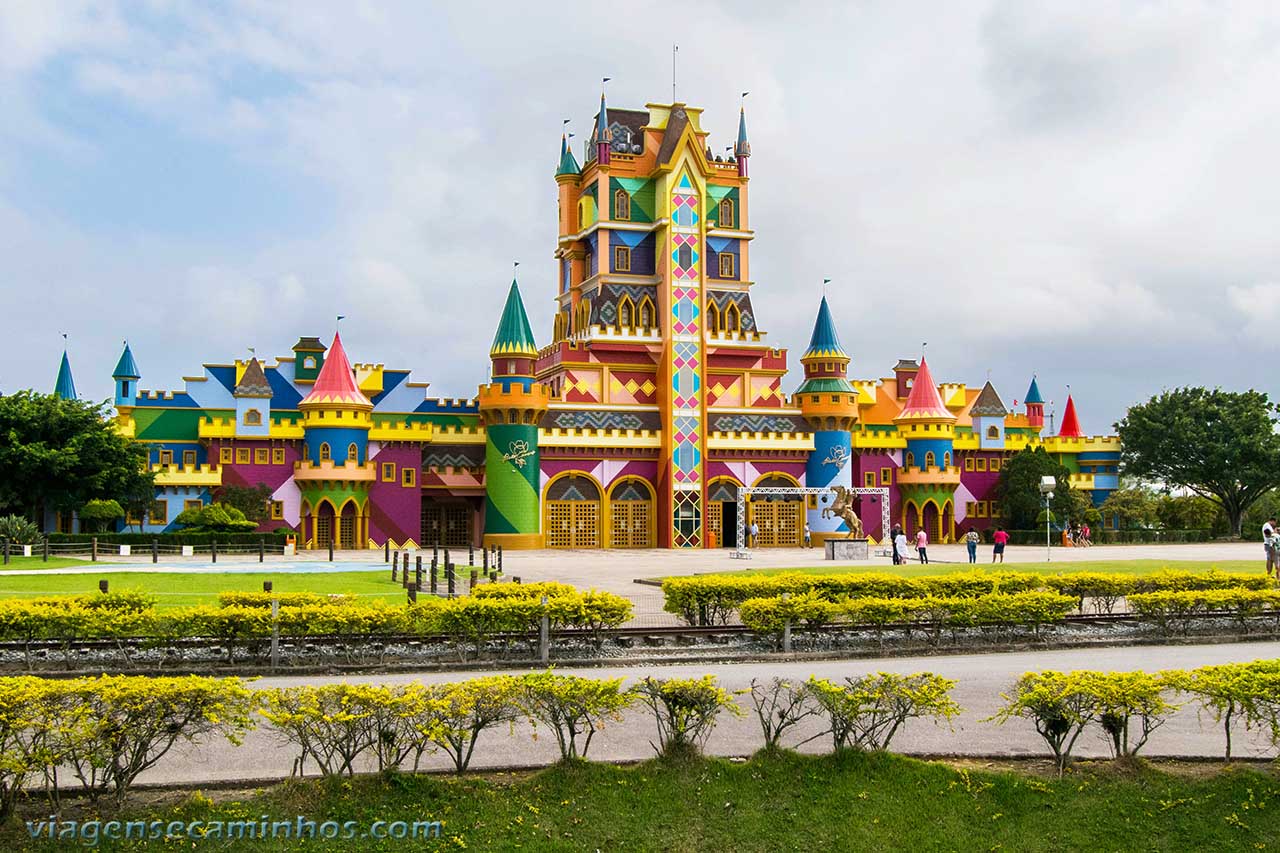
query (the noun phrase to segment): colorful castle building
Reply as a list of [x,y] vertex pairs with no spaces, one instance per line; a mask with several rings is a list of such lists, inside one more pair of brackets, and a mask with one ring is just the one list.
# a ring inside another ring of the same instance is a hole
[[[740,487],[836,487],[886,489],[892,521],[947,542],[963,527],[998,524],[992,492],[1005,459],[1025,447],[1042,445],[1072,470],[1072,483],[1099,504],[1117,485],[1118,439],[1083,436],[1071,398],[1057,435],[1044,436],[1044,403],[1033,377],[1021,414],[1008,408],[992,385],[936,384],[927,361],[902,360],[882,379],[853,380],[830,305],[822,298],[797,388],[786,388],[787,353],[769,344],[752,304],[749,145],[744,112],[729,156],[714,155],[698,109],[680,103],[647,105],[644,110],[610,110],[603,98],[580,164],[564,137],[555,176],[559,194],[556,310],[548,343],[537,346],[517,284],[512,282],[490,351],[491,378],[474,399],[434,399],[404,370],[350,360],[338,334],[327,348],[317,337],[302,337],[287,357],[208,365],[179,392],[140,391],[141,372],[127,344],[114,373],[119,430],[148,444],[156,482],[156,503],[141,525],[147,531],[169,530],[182,509],[210,502],[221,487],[265,485],[270,492],[268,530],[289,526],[308,547],[500,544],[513,548],[690,548],[734,545]],[[817,539],[848,534],[843,520],[824,517],[815,496],[781,494],[747,504],[760,547],[799,545],[806,520]],[[868,535],[883,539],[881,494],[860,496],[857,509]],[[65,354],[58,392],[75,395]]]

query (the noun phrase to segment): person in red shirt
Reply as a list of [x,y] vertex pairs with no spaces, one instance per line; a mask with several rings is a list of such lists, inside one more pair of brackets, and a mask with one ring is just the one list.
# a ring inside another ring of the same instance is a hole
[[994,544],[993,553],[993,563],[997,562],[997,558],[1003,564],[1004,549],[1009,539],[1009,534],[1001,527],[999,527],[993,537]]

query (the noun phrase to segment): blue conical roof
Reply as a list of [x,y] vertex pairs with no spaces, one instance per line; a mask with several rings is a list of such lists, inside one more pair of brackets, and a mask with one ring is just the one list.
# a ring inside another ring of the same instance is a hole
[[58,398],[66,400],[77,400],[77,395],[67,352],[64,350],[55,385],[54,394]]
[[1034,374],[1031,383],[1024,399],[1024,404],[1043,404],[1043,400]]
[[567,143],[567,136],[562,135],[562,142],[561,153],[558,167],[556,172],[556,176],[565,175],[576,175],[580,174],[581,169]]
[[823,295],[808,348],[801,360],[815,358],[848,358],[839,341],[834,322],[825,296]]
[[601,93],[600,106],[596,124],[593,143],[606,143],[610,141],[608,126],[607,111],[605,96],[604,92]]
[[112,379],[140,379],[140,373],[137,366],[128,344],[126,341],[123,351],[112,375]]
[[750,155],[750,146],[748,141],[745,120],[745,108],[741,108],[738,135],[734,151],[735,156],[742,157]]

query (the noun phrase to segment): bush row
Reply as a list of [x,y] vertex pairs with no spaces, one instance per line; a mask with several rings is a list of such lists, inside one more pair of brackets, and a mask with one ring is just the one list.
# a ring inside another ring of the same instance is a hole
[[464,597],[449,599],[426,598],[407,606],[366,605],[347,600],[314,602],[304,594],[279,609],[277,618],[251,594],[230,596],[218,606],[203,605],[155,610],[151,599],[133,593],[0,601],[0,640],[22,643],[29,668],[33,646],[54,642],[62,646],[69,667],[71,645],[84,640],[115,640],[127,659],[130,650],[126,641],[139,639],[161,644],[187,639],[210,639],[226,649],[228,663],[234,663],[237,650],[259,646],[278,629],[281,638],[292,641],[314,638],[334,638],[347,642],[348,655],[365,640],[407,635],[444,636],[461,646],[473,647],[477,656],[496,634],[536,634],[545,615],[551,633],[572,629],[588,631],[598,645],[605,630],[618,627],[632,617],[631,601],[610,593],[594,591],[555,594],[544,606],[540,598]]
[[165,546],[207,546],[214,542],[224,545],[257,546],[263,538],[269,547],[279,547],[286,535],[296,534],[293,530],[283,527],[272,532],[222,533],[183,531],[164,533],[147,533],[113,532],[72,534],[54,533],[47,534],[50,544],[90,544],[95,538],[100,545],[115,545],[150,546],[154,540]]
[[1280,622],[1280,590],[1226,589],[1191,591],[1168,591],[1132,594],[1128,599],[1131,610],[1145,620],[1154,622],[1166,635],[1178,632],[1186,634],[1195,619],[1207,613],[1230,613],[1240,624],[1241,628],[1247,632],[1251,619],[1266,614],[1272,615]]
[[[1164,529],[1113,530],[1098,525],[1091,529],[1091,540],[1094,545],[1108,544],[1169,543],[1192,543],[1213,541],[1212,531],[1207,529],[1172,530]],[[1042,527],[1037,530],[1009,530],[1011,544],[1045,547],[1045,531]],[[1054,530],[1052,540],[1054,547],[1060,543],[1060,530]]]
[[[18,797],[41,781],[54,811],[68,776],[94,800],[112,793],[119,804],[138,777],[177,746],[221,738],[238,745],[261,716],[285,744],[296,750],[295,773],[314,768],[326,776],[352,775],[361,770],[419,769],[423,756],[442,751],[459,774],[468,769],[482,733],[521,720],[554,733],[562,761],[586,757],[595,734],[622,719],[628,707],[642,706],[656,723],[655,752],[665,755],[698,753],[722,714],[747,715],[737,697],[745,696],[759,724],[765,748],[776,751],[806,720],[819,719],[826,728],[799,743],[828,735],[835,750],[887,750],[904,725],[914,718],[949,724],[962,710],[950,695],[957,682],[929,672],[904,675],[882,672],[831,680],[753,679],[749,688],[733,694],[709,675],[698,678],[642,678],[626,689],[621,678],[593,679],[542,672],[520,676],[488,676],[454,683],[385,685],[353,684],[306,685],[250,691],[240,679],[117,677],[53,680],[30,677],[0,678],[0,822],[11,815]],[[1280,660],[1162,672],[1031,671],[1020,677],[990,721],[1028,720],[1046,743],[1061,773],[1083,731],[1099,728],[1117,758],[1132,759],[1180,706],[1169,700],[1186,696],[1223,727],[1229,762],[1233,724],[1264,730],[1274,746],[1280,744]]]
[[663,581],[664,609],[683,618],[690,625],[727,624],[740,605],[748,599],[773,597],[786,593],[794,595],[812,592],[829,601],[853,598],[975,597],[997,593],[1015,593],[1046,589],[1076,597],[1082,607],[1085,599],[1094,599],[1096,608],[1109,612],[1116,602],[1132,593],[1172,590],[1195,590],[1235,588],[1264,589],[1270,583],[1266,575],[1217,572],[1165,571],[1142,576],[1122,575],[1097,572],[1078,572],[1050,575],[1011,571],[977,571],[911,578],[880,572],[822,575],[787,573],[769,576],[711,575],[667,578]]

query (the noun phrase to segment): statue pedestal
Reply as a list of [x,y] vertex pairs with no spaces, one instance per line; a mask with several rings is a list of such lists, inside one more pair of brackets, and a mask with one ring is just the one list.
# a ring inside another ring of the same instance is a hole
[[824,544],[826,560],[869,560],[869,549],[867,539],[826,539]]

